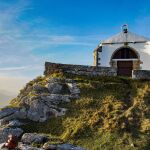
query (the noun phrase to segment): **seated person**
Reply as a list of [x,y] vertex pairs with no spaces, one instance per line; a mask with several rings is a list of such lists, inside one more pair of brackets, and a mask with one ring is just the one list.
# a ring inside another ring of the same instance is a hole
[[4,148],[5,149],[12,150],[16,148],[18,144],[17,138],[14,136],[10,134],[8,137],[8,139],[6,143],[2,145],[4,146],[0,147],[3,149]]

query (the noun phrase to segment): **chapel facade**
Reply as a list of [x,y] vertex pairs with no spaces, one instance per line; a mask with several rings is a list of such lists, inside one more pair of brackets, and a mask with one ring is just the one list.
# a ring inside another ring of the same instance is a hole
[[121,33],[102,41],[94,51],[93,53],[94,55],[94,66],[100,67],[100,66],[116,68],[117,70],[117,75],[122,76],[132,76],[132,70],[149,69],[150,61],[150,55],[148,55],[147,50],[146,48],[149,42],[149,38],[146,38],[144,37],[128,31],[128,26],[123,24]]

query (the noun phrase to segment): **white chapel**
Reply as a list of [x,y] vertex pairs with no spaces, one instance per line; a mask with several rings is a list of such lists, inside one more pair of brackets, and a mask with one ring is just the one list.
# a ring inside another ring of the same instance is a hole
[[128,26],[123,24],[121,33],[102,41],[94,51],[94,66],[98,66],[113,67],[117,69],[117,74],[120,75],[127,76],[131,76],[132,74],[132,70],[141,70],[139,69],[146,70],[150,70],[150,39],[136,34],[129,31],[128,30]]

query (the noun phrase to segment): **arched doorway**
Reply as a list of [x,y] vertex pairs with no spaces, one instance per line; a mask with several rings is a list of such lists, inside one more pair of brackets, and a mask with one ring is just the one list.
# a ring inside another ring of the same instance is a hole
[[[117,49],[113,54],[111,58],[111,62],[115,62],[117,69],[117,75],[122,76],[132,76],[132,71],[134,68],[134,63],[139,61],[140,60],[139,55],[135,50],[129,47],[124,47]],[[141,65],[139,64],[138,64],[139,66]]]

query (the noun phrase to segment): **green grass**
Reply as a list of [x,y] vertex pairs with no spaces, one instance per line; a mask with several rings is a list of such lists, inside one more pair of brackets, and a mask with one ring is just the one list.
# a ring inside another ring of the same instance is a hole
[[[47,79],[51,77],[71,78],[76,80],[81,91],[81,98],[77,100],[73,100],[69,103],[61,104],[59,105],[68,109],[66,115],[62,117],[52,118],[46,122],[42,123],[37,123],[26,120],[27,124],[22,127],[26,132],[32,132],[43,133],[49,135],[53,139],[58,139],[56,143],[61,141],[79,145],[89,150],[150,150],[150,144],[149,140],[150,134],[150,80],[133,80],[129,78],[115,77],[92,77],[78,76],[66,74],[54,74],[49,77],[44,77],[35,81],[44,85]],[[34,81],[30,82],[32,87]],[[26,93],[25,88],[22,92]],[[56,142],[52,140],[54,144]]]

